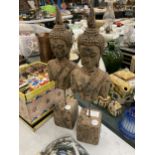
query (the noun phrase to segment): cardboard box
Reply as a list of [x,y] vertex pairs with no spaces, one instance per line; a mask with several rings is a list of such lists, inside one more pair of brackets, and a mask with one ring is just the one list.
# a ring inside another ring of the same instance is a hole
[[[19,91],[19,115],[27,122],[31,125],[35,124],[35,123],[49,113],[53,110],[53,103],[51,97],[50,97],[54,88],[55,88],[55,82],[53,81],[51,82],[49,82],[32,91],[25,94],[25,93]],[[29,65],[20,66],[19,71],[22,72],[28,68],[29,67],[38,64],[46,65],[47,67],[47,64],[40,62],[36,62]]]

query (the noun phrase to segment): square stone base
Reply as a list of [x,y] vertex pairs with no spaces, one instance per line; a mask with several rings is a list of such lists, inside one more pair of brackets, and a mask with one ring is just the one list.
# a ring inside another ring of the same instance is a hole
[[68,100],[67,98],[66,105],[61,106],[63,107],[59,106],[57,106],[59,107],[55,109],[54,114],[54,120],[56,125],[66,128],[71,129],[73,129],[76,121],[77,120],[78,112],[78,104],[77,100],[73,99],[74,98],[69,98]]
[[88,109],[82,109],[78,118],[77,127],[77,139],[80,141],[91,144],[97,145],[99,142],[100,135],[101,121],[101,113],[99,111],[95,110],[91,110],[90,117],[88,114]]

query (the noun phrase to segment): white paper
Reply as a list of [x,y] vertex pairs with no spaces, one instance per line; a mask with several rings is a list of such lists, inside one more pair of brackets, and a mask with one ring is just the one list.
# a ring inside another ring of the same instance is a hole
[[[100,113],[97,111],[91,110],[90,115],[94,117],[97,117],[98,118]],[[87,111],[87,115],[89,115],[89,111]]]
[[71,109],[71,105],[66,105],[65,108],[66,110],[70,110]]
[[91,122],[92,125],[94,126],[98,125],[99,122],[97,121],[99,120],[93,119]]

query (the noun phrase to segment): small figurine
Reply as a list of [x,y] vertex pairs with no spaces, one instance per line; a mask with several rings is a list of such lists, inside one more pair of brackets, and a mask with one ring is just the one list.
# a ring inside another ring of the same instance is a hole
[[100,135],[101,121],[101,113],[99,111],[87,109],[82,109],[78,118],[77,127],[77,139],[80,141],[91,144],[97,145],[99,142]]
[[112,101],[108,106],[108,110],[110,114],[116,117],[117,116],[121,114],[122,112],[122,107],[120,103],[116,101]]
[[75,67],[76,65],[72,62],[69,59],[69,54],[72,44],[73,39],[72,36],[72,32],[64,28],[66,27],[63,24],[60,12],[57,6],[56,8],[56,24],[53,29],[50,33],[49,35],[52,52],[56,58],[52,60],[49,61],[48,64],[49,79],[52,81],[53,79],[56,83],[56,88],[65,89],[63,90],[70,88],[70,74]]
[[108,106],[111,101],[111,97],[109,96],[106,97],[108,98],[104,98],[100,96],[99,95],[97,104],[102,107],[105,108]]

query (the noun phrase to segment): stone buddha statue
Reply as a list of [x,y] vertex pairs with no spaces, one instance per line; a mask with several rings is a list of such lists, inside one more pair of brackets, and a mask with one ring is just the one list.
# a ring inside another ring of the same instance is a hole
[[49,61],[48,63],[48,67],[49,79],[55,81],[56,86],[55,93],[54,95],[56,99],[55,99],[54,120],[55,124],[62,127],[71,129],[73,128],[77,118],[78,112],[78,105],[77,101],[73,98],[67,96],[66,94],[66,90],[71,87],[70,78],[72,70],[77,66],[74,63],[69,60],[69,55],[72,44],[72,32],[66,29],[65,28],[62,21],[60,12],[57,6],[56,7],[56,24],[53,29],[49,34],[50,42],[51,49],[56,58]]
[[65,90],[69,88],[70,86],[70,75],[71,71],[75,68],[75,64],[69,60],[69,55],[73,40],[72,37],[72,32],[66,29],[64,25],[63,24],[60,11],[59,10],[57,6],[56,8],[56,24],[53,29],[50,33],[49,36],[50,40],[50,44],[52,52],[56,58],[48,62],[48,71],[50,80],[54,80],[56,83],[56,88],[59,88]]
[[96,27],[95,20],[95,16],[93,8],[91,6],[89,16],[87,20],[88,26],[84,33],[79,36],[78,41],[78,47],[80,55],[82,65],[84,65],[80,68],[75,68],[71,75],[72,91],[75,93],[79,93],[81,99],[88,101],[93,101],[98,100],[99,95],[100,96],[105,99],[108,95],[111,83],[108,73],[102,71],[98,66],[99,66],[99,62],[101,55],[104,51],[105,42],[103,36],[99,34],[98,30]]

